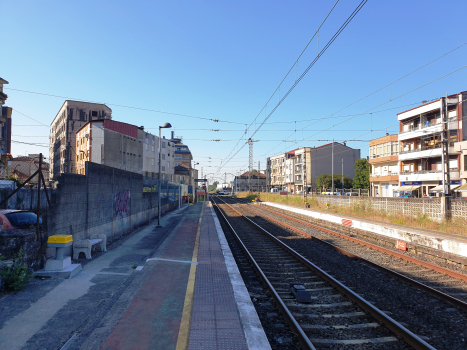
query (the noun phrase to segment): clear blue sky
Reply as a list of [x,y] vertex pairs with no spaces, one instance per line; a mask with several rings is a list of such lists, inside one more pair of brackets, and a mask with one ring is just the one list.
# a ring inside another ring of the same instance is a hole
[[[230,154],[235,154],[261,122],[334,34],[361,1],[341,0],[320,30],[319,41],[315,38],[282,86],[245,135],[245,124],[250,124],[262,109],[336,1],[13,1],[3,0],[1,4],[2,30],[0,76],[11,83],[4,88],[8,96],[7,105],[13,107],[13,140],[46,146],[12,143],[13,155],[42,152],[48,155],[49,126],[65,99],[39,95],[12,90],[17,89],[105,103],[113,109],[113,119],[155,129],[167,121],[173,124],[176,135],[182,136],[206,174],[216,172],[221,162]],[[401,97],[397,97],[462,67],[467,64],[467,45],[349,108],[343,108],[467,42],[466,1],[388,1],[370,0],[268,120],[254,137],[254,160],[264,169],[267,157],[301,146],[316,146],[329,142],[316,140],[370,140],[397,131],[397,113],[430,99],[467,90],[467,68]],[[237,173],[248,168],[248,147],[244,147],[219,172]],[[224,121],[228,123],[120,107],[116,104]],[[347,145],[361,149],[362,158],[368,156],[368,142],[351,141]],[[350,117],[372,109],[373,114],[365,114],[347,121]],[[337,117],[311,122],[301,121],[332,116]]]

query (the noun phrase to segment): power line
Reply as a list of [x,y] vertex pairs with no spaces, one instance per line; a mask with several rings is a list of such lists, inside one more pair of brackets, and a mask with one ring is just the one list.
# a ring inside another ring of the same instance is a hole
[[[303,78],[319,59],[342,32],[358,13],[365,4],[366,4],[367,0],[362,0],[361,2],[333,36],[310,64],[280,100],[260,125],[250,136],[252,139],[254,136],[264,124],[277,109],[288,96],[300,82]],[[245,147],[246,143],[227,161],[227,162],[231,160],[236,154]],[[222,165],[218,170],[219,172],[222,168]]]
[[[244,123],[232,122],[233,121],[222,120],[211,118],[200,117],[182,114],[151,109],[139,107],[122,105],[110,103],[105,103],[106,105],[111,106],[132,109],[144,111],[164,114],[189,118],[193,118],[195,119],[212,121],[222,123],[227,123],[240,125],[244,125]],[[10,87],[3,87],[6,89],[22,92],[40,95],[59,98],[81,102],[100,104],[104,104],[104,103],[85,100],[83,99],[72,98],[58,95],[37,92],[26,90],[19,89],[15,89]],[[29,117],[27,117],[33,120],[40,123],[40,122]]]

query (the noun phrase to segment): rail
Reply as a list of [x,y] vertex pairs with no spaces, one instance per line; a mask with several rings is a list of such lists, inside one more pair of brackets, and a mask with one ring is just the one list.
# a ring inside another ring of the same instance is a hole
[[[401,338],[407,343],[416,349],[434,349],[431,345],[426,342],[390,317],[362,298],[357,294],[320,268],[301,255],[263,228],[245,216],[221,199],[218,199],[238,214],[248,222],[262,232],[275,243],[285,250],[328,283],[335,288],[367,313],[377,320],[381,324],[383,324],[396,335]],[[291,318],[293,318],[292,323],[298,323],[289,312]],[[223,218],[228,222],[224,214],[222,214]],[[241,241],[237,234],[236,238]],[[289,316],[284,316],[288,319]]]

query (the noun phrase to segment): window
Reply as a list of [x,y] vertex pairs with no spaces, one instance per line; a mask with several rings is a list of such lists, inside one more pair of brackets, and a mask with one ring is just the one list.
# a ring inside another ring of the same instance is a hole
[[155,150],[155,146],[153,144],[152,148],[152,152],[156,151]]
[[152,158],[151,161],[151,165],[154,165],[154,158]]
[[96,111],[92,111],[91,114],[92,117],[97,117],[98,116],[98,112]]
[[166,148],[166,143],[164,142],[162,142],[162,148]]
[[165,160],[166,159],[165,155],[166,156],[165,154],[161,154],[162,160]]
[[464,155],[464,171],[467,171],[467,155]]

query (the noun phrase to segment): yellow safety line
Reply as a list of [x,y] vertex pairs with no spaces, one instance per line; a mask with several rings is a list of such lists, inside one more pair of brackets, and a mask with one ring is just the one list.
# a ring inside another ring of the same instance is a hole
[[[193,305],[194,288],[195,282],[196,269],[197,265],[195,264],[191,264],[187,287],[183,310],[179,332],[176,348],[176,350],[184,350],[188,348],[188,343],[190,331],[191,316]],[[194,249],[193,253],[192,262],[197,262],[198,255],[200,234],[202,218],[204,210],[204,203],[203,205],[198,226]]]

